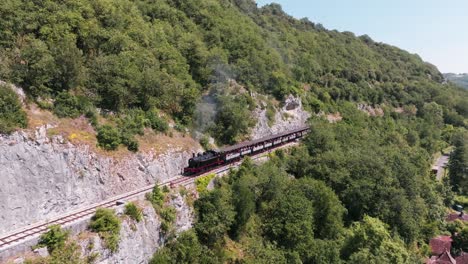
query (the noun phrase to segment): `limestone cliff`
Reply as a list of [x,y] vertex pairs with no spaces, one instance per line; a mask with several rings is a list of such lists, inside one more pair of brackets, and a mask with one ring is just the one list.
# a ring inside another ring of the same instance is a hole
[[267,111],[266,107],[259,107],[255,110],[254,114],[258,121],[256,125],[252,130],[251,135],[252,139],[257,139],[274,134],[280,133],[286,131],[306,125],[307,121],[311,114],[304,109],[300,98],[290,95],[284,102],[282,107],[275,111],[273,120],[270,121],[271,125],[269,125],[269,121],[267,115]]
[[16,132],[11,135],[0,135],[0,173],[1,177],[0,192],[0,234],[33,223],[49,219],[62,213],[80,208],[126,192],[131,191],[168,178],[178,175],[185,164],[192,151],[174,148],[158,155],[151,151],[143,153],[131,154],[124,158],[119,159],[95,153],[89,146],[83,145],[75,146],[58,135],[51,138],[46,136],[47,126],[42,126],[33,133],[29,133],[22,131]]

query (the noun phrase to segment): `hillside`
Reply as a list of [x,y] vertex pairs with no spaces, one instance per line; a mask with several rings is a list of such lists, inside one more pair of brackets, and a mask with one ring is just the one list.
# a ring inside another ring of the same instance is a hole
[[[314,22],[289,16],[276,3],[259,8],[253,0],[86,0],[42,1],[8,0],[0,6],[0,79],[23,89],[0,83],[0,161],[0,171],[7,171],[7,177],[1,175],[0,196],[6,201],[0,208],[2,230],[43,220],[127,192],[169,179],[179,172],[193,152],[287,130],[307,122],[312,132],[298,147],[269,154],[269,161],[260,166],[247,159],[240,168],[209,184],[214,189],[194,194],[184,188],[162,191],[157,188],[141,204],[144,220],[140,223],[121,212],[110,220],[125,231],[104,234],[91,227],[63,243],[47,245],[52,256],[37,259],[31,263],[61,263],[61,257],[72,263],[90,262],[91,256],[98,264],[131,258],[141,263],[416,263],[430,256],[429,240],[436,235],[451,233],[456,243],[463,244],[461,230],[468,230],[467,225],[445,223],[445,217],[456,195],[462,198],[468,194],[466,137],[468,124],[468,91],[446,81],[435,66],[399,48],[348,32],[329,30]],[[443,181],[437,181],[430,171],[433,158],[451,146],[455,146],[449,174]],[[101,240],[111,239],[113,250],[98,251],[107,244]],[[129,249],[135,236],[139,237],[138,247]],[[164,207],[176,203],[180,211]]]
[[456,84],[466,89],[468,89],[468,74],[461,74],[447,73],[443,75],[447,80]]
[[[316,112],[329,110],[330,103],[344,100],[396,106],[411,104],[419,106],[434,99],[443,106],[445,113],[453,106],[459,114],[466,114],[456,90],[441,84],[443,77],[435,67],[422,61],[418,56],[388,45],[375,42],[367,36],[356,37],[353,33],[330,31],[307,20],[296,20],[284,13],[278,5],[269,5],[259,9],[251,0],[183,1],[172,0],[151,2],[145,1],[44,1],[32,4],[28,1],[10,0],[0,7],[0,48],[0,78],[14,83],[25,89],[28,97],[43,107],[51,109],[60,116],[76,117],[81,113],[91,117],[95,114],[92,106],[129,116],[145,115],[153,121],[153,127],[165,130],[154,115],[165,115],[183,126],[191,126],[197,102],[203,94],[220,86],[225,86],[227,79],[234,79],[248,90],[269,94],[280,100],[290,93],[302,96],[306,105]],[[222,143],[233,143],[252,123],[242,122],[249,113],[245,111],[231,117],[241,125],[236,129],[226,131],[222,116],[215,119],[210,132]],[[238,105],[252,105],[248,98],[238,98],[223,108],[222,97],[230,95],[216,93],[218,108],[229,113]],[[123,141],[131,146],[134,132],[129,128],[120,128],[126,135]],[[444,102],[445,95],[456,99],[452,102]],[[142,109],[139,114],[131,109]],[[49,98],[56,101],[51,105]]]

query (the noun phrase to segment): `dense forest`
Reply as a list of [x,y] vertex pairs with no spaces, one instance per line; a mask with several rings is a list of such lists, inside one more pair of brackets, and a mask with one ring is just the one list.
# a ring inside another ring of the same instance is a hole
[[[0,6],[0,79],[14,83],[26,90],[29,99],[63,117],[74,117],[85,113],[107,140],[100,145],[110,150],[122,143],[133,149],[137,149],[132,135],[141,133],[142,127],[152,127],[164,131],[165,119],[173,119],[181,127],[192,126],[196,104],[202,95],[218,87],[226,86],[227,79],[234,79],[250,91],[268,94],[280,99],[291,93],[302,96],[305,103],[314,111],[333,111],[335,102],[352,101],[395,106],[414,105],[420,110],[426,102],[434,101],[440,106],[446,122],[459,126],[463,125],[463,117],[468,111],[463,91],[448,85],[442,85],[443,77],[435,67],[422,61],[418,56],[388,45],[375,42],[367,36],[356,37],[353,33],[330,31],[305,19],[297,20],[284,13],[279,5],[272,4],[259,9],[252,0],[157,0],[93,1],[87,0],[41,1],[7,0]],[[251,113],[237,110],[247,108],[249,101],[244,99],[222,100],[236,95],[217,92],[218,116],[207,130],[221,143],[231,143],[239,139],[252,122],[244,122]],[[115,123],[116,128],[102,127],[96,122],[96,106],[100,114],[115,113],[124,121]],[[223,120],[226,115],[233,121],[244,125],[232,128]]]
[[[455,198],[468,195],[467,155],[468,91],[446,82],[436,67],[399,48],[373,41],[370,37],[329,30],[306,19],[298,20],[284,13],[279,5],[273,4],[258,8],[253,0],[40,0],[5,0],[0,7],[0,79],[16,84],[26,91],[27,101],[54,112],[57,116],[74,118],[84,114],[96,129],[99,146],[111,151],[122,144],[138,152],[138,142],[133,137],[147,127],[163,133],[169,131],[168,120],[179,130],[196,129],[197,104],[205,94],[213,94],[217,109],[214,121],[201,132],[212,135],[219,144],[231,144],[245,137],[253,123],[251,113],[256,106],[251,94],[256,93],[280,101],[290,94],[300,97],[306,109],[314,113],[339,113],[344,119],[331,124],[315,114],[310,121],[312,131],[303,145],[288,152],[275,152],[268,163],[256,167],[247,159],[240,169],[218,181],[214,190],[202,194],[195,204],[197,218],[194,228],[171,241],[153,257],[152,263],[415,263],[429,254],[428,241],[433,236],[462,230],[444,223],[445,213]],[[20,102],[5,86],[0,86],[0,132],[8,133],[27,124]],[[433,155],[454,145],[448,178],[439,183],[430,172]],[[384,116],[370,116],[356,108],[357,103],[383,108]],[[232,79],[250,93],[229,89]],[[101,124],[102,117],[113,121]]]

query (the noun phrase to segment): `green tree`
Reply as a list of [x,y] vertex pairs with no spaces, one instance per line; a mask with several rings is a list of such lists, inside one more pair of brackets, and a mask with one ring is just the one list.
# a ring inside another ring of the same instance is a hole
[[264,223],[264,227],[266,236],[275,241],[281,246],[288,249],[297,250],[303,253],[308,244],[310,244],[314,236],[314,210],[312,202],[299,193],[293,190],[288,190],[287,192],[271,201],[263,213],[262,216]]
[[344,242],[343,248],[341,250],[341,254],[343,258],[351,263],[359,262],[372,263],[409,263],[409,255],[403,243],[399,240],[391,237],[386,225],[376,218],[365,216],[362,222],[354,223]]
[[453,152],[451,153],[449,161],[449,176],[451,184],[456,192],[463,194],[468,195],[468,140],[468,133],[464,132],[466,133],[455,135],[453,139],[455,148]]
[[214,135],[219,142],[226,144],[234,144],[239,138],[239,137],[247,134],[249,128],[254,124],[249,107],[248,99],[244,96],[240,96],[238,97],[221,97],[219,101],[218,111],[215,117]]
[[234,208],[231,202],[231,195],[229,191],[224,189],[218,189],[207,193],[194,203],[197,215],[197,221],[194,227],[201,242],[209,245],[213,245],[218,242],[222,242],[221,240],[225,234],[229,231],[235,219],[235,213]]
[[200,243],[196,235],[193,231],[187,231],[182,233],[178,236],[177,240],[173,241],[168,244],[162,249],[157,251],[154,255],[149,264],[168,264],[172,263],[176,264],[181,263],[187,264],[218,263],[217,259],[211,251]]

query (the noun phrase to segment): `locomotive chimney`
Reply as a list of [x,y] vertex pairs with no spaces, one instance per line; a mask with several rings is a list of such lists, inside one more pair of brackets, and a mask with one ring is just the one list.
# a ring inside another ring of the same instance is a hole
[[196,154],[194,153],[192,153],[192,158],[195,158],[196,156]]

